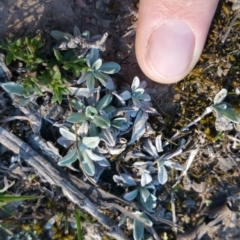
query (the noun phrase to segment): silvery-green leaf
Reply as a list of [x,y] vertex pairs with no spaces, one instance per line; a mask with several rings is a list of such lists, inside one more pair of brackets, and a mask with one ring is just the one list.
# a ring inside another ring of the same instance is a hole
[[69,151],[68,152],[58,163],[59,166],[66,166],[70,165],[76,161],[78,157],[77,155],[77,151],[78,150],[74,149]]
[[107,94],[99,100],[96,105],[96,109],[99,111],[102,109],[106,108],[111,102],[112,100],[112,96],[111,94]]
[[158,177],[159,183],[163,185],[167,182],[168,178],[168,174],[166,168],[164,166],[160,166],[160,164],[158,164]]
[[82,138],[87,136],[89,128],[89,125],[87,121],[83,121],[81,125],[78,129],[78,135],[82,137]]
[[60,128],[59,130],[62,136],[69,140],[74,141],[76,141],[76,135],[68,130],[64,128]]
[[[151,183],[145,186],[146,189],[154,190],[154,193],[156,189],[154,185],[152,184],[154,183]],[[157,183],[157,185],[158,185],[158,184]]]
[[135,199],[138,193],[138,189],[136,189],[123,195],[123,198],[128,201],[131,201]]
[[96,136],[97,137],[83,137],[82,142],[86,147],[87,145],[87,147],[92,149],[97,147],[100,141],[100,138]]
[[95,173],[93,179],[95,182],[96,184],[99,180],[99,179],[106,167],[100,166],[98,163],[97,165],[94,161],[95,171]]
[[85,82],[89,74],[92,74],[87,72],[82,72],[81,76],[80,77],[77,82],[77,84],[81,84],[81,83]]
[[130,176],[127,174],[124,173],[120,174],[120,176],[124,183],[130,186],[136,186],[136,183],[134,179]]
[[141,180],[141,186],[143,187],[152,182],[152,178],[150,174],[146,172],[145,171],[142,175]]
[[170,160],[166,160],[165,162],[164,160],[164,165],[168,167],[173,168],[177,170],[182,171],[183,170],[183,166],[178,163],[176,163]]
[[89,158],[94,161],[99,161],[104,159],[106,158],[102,155],[98,155],[95,153],[90,149],[86,149],[85,151]]
[[134,218],[133,229],[133,234],[134,240],[142,240],[144,236],[144,227],[143,223],[140,222],[135,219]]
[[116,108],[114,106],[110,105],[111,106],[108,106],[101,110],[99,112],[104,115],[109,116],[113,116],[111,114],[116,111]]
[[120,227],[121,226],[126,222],[127,216],[123,214],[122,215],[121,213],[120,218],[118,225]]
[[132,97],[132,99],[133,105],[139,109],[141,108],[141,103],[138,98],[134,97]]
[[111,126],[117,128],[118,129],[122,129],[123,126],[126,122],[127,121],[125,117],[119,117],[111,121]]
[[70,39],[74,37],[71,35],[72,34],[62,32],[57,30],[52,30],[51,32],[50,30],[50,35],[56,40],[60,42],[63,41],[69,40]]
[[143,147],[143,149],[149,153],[150,155],[154,157],[155,160],[158,156],[158,155],[157,151],[155,147],[152,143],[152,142],[149,138],[144,142]]
[[155,144],[157,152],[162,152],[163,151],[162,142],[162,135],[158,135],[155,139]]
[[142,197],[141,199],[140,197],[140,201],[142,205],[148,212],[152,212],[154,210],[152,209],[156,207],[156,197],[152,194],[150,194],[146,201],[143,201]]
[[91,49],[89,54],[87,54],[86,59],[87,57],[87,61],[88,59],[91,67],[99,57],[99,50],[95,48],[93,48]]
[[140,188],[140,198],[142,198],[143,202],[146,202],[148,197],[149,197],[150,193],[148,189],[144,188]]
[[97,109],[91,106],[87,106],[86,108],[86,112],[85,113],[87,118],[93,119],[98,113],[98,111],[96,110]]
[[227,91],[224,87],[220,92],[218,92],[214,98],[213,103],[214,101],[214,105],[221,103],[225,98],[226,97],[228,92]]
[[151,101],[151,98],[149,94],[145,93],[141,94],[138,98],[139,100],[146,101]]
[[93,74],[92,73],[88,73],[86,79],[86,84],[88,89],[92,92],[92,91],[94,88],[95,82],[95,78]]
[[141,81],[139,87],[140,88],[141,88],[145,89],[147,86],[147,82],[145,81]]
[[[171,152],[164,154],[160,157],[160,159],[164,159],[167,160],[172,158],[176,156],[181,154],[182,152],[182,148],[184,144],[180,144],[180,146],[175,150],[174,150]],[[181,142],[183,143],[184,138],[183,140],[182,138]]]
[[[89,147],[84,144],[82,143],[84,142],[80,141],[78,143],[78,147],[80,151],[80,153],[81,153],[85,152],[87,148]],[[85,154],[86,154],[87,153],[85,153]]]
[[137,211],[132,214],[135,215],[136,219],[138,219],[139,222],[141,222],[147,226],[151,227],[153,224],[146,214],[143,212],[142,212]]
[[103,116],[97,115],[96,115],[92,121],[95,125],[103,129],[106,129],[110,127],[111,126],[110,124],[110,120]]
[[132,132],[132,136],[130,142],[127,144],[129,145],[136,141],[138,139],[144,134],[145,130],[145,124],[148,118],[148,114],[140,110],[138,113],[134,122],[134,124]]
[[[114,92],[111,93],[118,99],[118,100],[121,105],[121,106],[125,106],[125,101],[118,93],[114,91]],[[131,98],[131,93],[130,96]],[[130,93],[130,92],[129,91],[129,93]]]
[[102,140],[109,146],[114,147],[116,143],[114,138],[110,130],[108,129],[102,129],[99,135],[99,136],[101,139]]
[[4,90],[9,93],[14,94],[18,96],[23,96],[28,93],[26,92],[25,88],[21,85],[13,82],[7,82],[5,83],[4,83],[1,85]]
[[57,140],[57,143],[66,148],[69,148],[75,141],[74,139],[74,141],[66,139],[66,138],[61,136],[61,138],[60,136]]
[[131,93],[127,90],[123,92],[119,95],[124,101],[125,99],[125,101],[130,99],[132,97]]
[[139,86],[140,84],[140,81],[138,77],[136,76],[135,76],[132,83],[131,88],[133,93]]
[[109,76],[108,81],[106,84],[105,88],[109,90],[114,90],[115,88],[114,82],[113,81],[111,77],[110,78]]
[[235,123],[239,123],[240,121],[240,116],[234,109],[229,107],[227,104],[223,103],[224,104],[220,104],[212,106],[213,109],[216,113],[217,120],[218,119],[223,117],[230,121]]
[[81,110],[85,110],[86,107],[85,106],[82,102],[76,99],[72,99],[71,102],[72,107],[76,110],[78,111]]
[[91,121],[89,129],[89,136],[93,137],[98,136],[99,136],[99,132],[97,126],[93,123]]
[[74,37],[77,37],[81,35],[80,29],[76,26],[74,26],[74,31],[73,29],[74,35]]
[[93,69],[97,70],[101,67],[102,63],[102,58],[101,60],[100,58],[96,60],[92,66]]
[[104,158],[105,159],[100,160],[96,162],[97,164],[103,167],[109,167],[110,165],[109,161],[108,160]]
[[17,101],[19,101],[19,105],[24,107],[25,106],[26,106],[30,103],[31,99],[32,98],[24,98],[26,97],[20,98],[19,96],[19,100]]
[[86,114],[80,113],[73,113],[68,117],[67,117],[66,121],[73,123],[80,123],[86,120],[88,120],[88,118],[84,115]]
[[132,97],[134,97],[138,98],[144,93],[144,89],[140,88],[138,88],[132,93]]
[[113,74],[119,72],[120,68],[121,69],[120,65],[114,62],[105,62],[107,63],[103,63],[100,68],[99,70],[102,72],[109,74]]
[[92,160],[87,159],[89,160],[87,161],[82,161],[82,164],[81,162],[83,168],[87,175],[92,176],[94,176],[95,172],[95,167],[92,161]]
[[109,76],[104,73],[98,72],[97,71],[93,72],[93,73],[96,79],[98,79],[105,88],[108,82],[109,82],[110,76]]
[[150,102],[146,101],[141,101],[141,110],[146,112],[149,113],[154,114],[158,114],[158,113],[154,107],[153,109],[151,102],[149,101]]
[[76,96],[80,99],[82,99],[84,97],[88,98],[94,94],[92,93],[96,93],[98,94],[100,90],[99,86],[98,88],[95,88],[91,90],[87,88],[82,88],[72,87],[68,87],[69,92],[70,90],[71,95]]
[[123,107],[117,108],[115,113],[114,114],[116,115],[124,113],[130,113],[134,111],[134,112],[138,112],[138,109],[137,108],[132,106],[133,107],[126,106],[128,107]]
[[123,181],[121,177],[117,175],[114,175],[113,178],[114,182],[116,182],[118,184],[123,185]]

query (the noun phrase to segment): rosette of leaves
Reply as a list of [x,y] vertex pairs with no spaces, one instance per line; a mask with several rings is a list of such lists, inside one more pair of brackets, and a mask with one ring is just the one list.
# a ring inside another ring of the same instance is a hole
[[128,126],[126,123],[126,118],[122,113],[115,116],[116,108],[111,105],[113,97],[111,94],[106,94],[96,103],[95,107],[91,106],[86,106],[80,102],[79,107],[80,112],[76,113],[72,113],[66,120],[71,123],[80,124],[84,121],[89,122],[89,136],[100,136],[105,143],[110,146],[115,146],[117,137],[120,131],[126,130]]
[[222,102],[226,97],[228,93],[228,91],[227,90],[223,88],[219,93],[218,92],[214,98],[213,103],[213,104],[205,109],[205,110],[199,117],[195,119],[191,122],[185,127],[181,129],[183,131],[189,129],[189,127],[195,124],[208,114],[214,111],[216,118],[215,126],[218,131],[224,131],[233,129],[232,123],[240,123],[240,116],[231,106],[231,105],[226,102]]
[[133,107],[134,105],[137,109],[141,109],[147,111],[148,109],[148,107],[152,107],[152,105],[151,104],[147,104],[145,103],[148,102],[150,103],[151,99],[150,95],[144,91],[147,85],[146,86],[146,81],[142,81],[141,83],[138,77],[134,77],[131,87],[131,89],[127,84],[127,87],[128,89],[119,94],[125,101],[131,100]]
[[146,127],[146,123],[148,119],[149,115],[149,113],[153,114],[157,114],[157,111],[152,107],[151,98],[149,94],[145,92],[146,85],[145,81],[140,82],[139,78],[138,77],[134,77],[131,87],[128,91],[128,89],[119,94],[117,97],[123,101],[127,102],[127,105],[132,107],[136,109],[135,110],[128,112],[126,115],[128,121],[131,121],[132,118],[136,118],[134,120],[131,139],[128,143],[128,145],[130,145],[138,139],[145,133]]
[[123,198],[128,201],[133,201],[136,197],[144,208],[146,211],[151,212],[154,210],[152,209],[156,207],[156,203],[157,197],[156,199],[155,194],[156,190],[154,185],[150,183],[146,185],[142,186],[129,175],[124,173],[122,174],[113,176],[114,181],[120,185],[126,187],[134,187],[135,189],[131,191],[124,194]]
[[89,53],[86,57],[86,61],[88,68],[89,66],[88,70],[82,72],[81,76],[78,80],[77,84],[81,84],[86,81],[87,88],[91,90],[92,89],[94,88],[96,79],[107,89],[111,90],[115,87],[114,86],[112,79],[109,75],[109,74],[113,74],[118,72],[120,69],[120,65],[114,62],[109,62],[103,63],[101,58],[99,58],[99,50],[97,49],[92,48]]
[[228,93],[226,89],[222,89],[214,98],[213,105],[209,108],[216,113],[216,123],[218,123],[219,124],[215,127],[221,128],[216,130],[223,130],[221,131],[227,130],[231,130],[233,127],[229,129],[229,125],[233,125],[230,123],[240,123],[240,116],[231,106],[231,105],[223,101],[226,97]]
[[[172,161],[171,158],[178,155],[182,153],[182,148],[185,143],[185,142],[184,138],[181,142],[180,145],[177,149],[173,151],[168,153],[165,153],[161,156],[159,156],[159,152],[162,152],[161,143],[158,142],[161,141],[161,138],[157,137],[156,136],[155,143],[155,147],[150,139],[146,140],[143,145],[143,150],[149,154],[152,158],[154,161],[152,164],[146,163],[146,167],[148,166],[157,165],[158,179],[159,183],[163,185],[167,182],[168,178],[168,175],[167,168],[172,168],[176,170],[182,171],[183,167],[179,164]],[[148,169],[147,173],[145,169],[145,176],[144,182],[148,182],[150,179],[149,173],[150,171]],[[141,161],[140,164],[136,163],[135,164],[139,169],[141,165],[144,166],[144,165]],[[143,155],[140,157],[148,157]]]
[[78,139],[76,139],[76,135],[68,130],[63,128],[60,128],[60,132],[62,136],[73,143],[76,143],[77,146],[73,149],[69,150],[67,154],[58,162],[58,165],[62,166],[66,166],[72,168],[72,164],[78,159],[80,161],[80,165],[85,173],[90,176],[92,177],[97,174],[96,173],[96,169],[98,169],[98,165],[104,168],[110,166],[110,165],[107,159],[101,154],[97,151],[97,148],[99,144],[100,140],[100,138],[96,136],[95,137],[79,136],[78,135]]

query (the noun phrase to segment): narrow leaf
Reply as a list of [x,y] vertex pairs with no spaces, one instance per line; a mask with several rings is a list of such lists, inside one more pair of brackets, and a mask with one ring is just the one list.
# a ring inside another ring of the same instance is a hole
[[60,128],[59,130],[62,136],[69,140],[76,141],[76,135],[68,130],[64,128]]
[[83,240],[82,230],[81,227],[81,223],[78,209],[75,208],[74,211],[74,215],[76,222],[77,228],[77,232],[78,240]]
[[114,62],[106,62],[108,63],[103,63],[99,69],[102,72],[109,74],[113,74],[119,72],[121,68],[120,65]]
[[84,115],[86,114],[80,113],[73,113],[66,119],[68,122],[75,123],[80,123],[87,120],[89,119]]
[[106,95],[98,101],[96,105],[96,109],[99,111],[105,108],[110,104],[112,100],[112,95],[110,94],[108,94]]
[[88,155],[88,157],[94,161],[99,161],[104,159],[106,158],[102,155],[98,155],[95,153],[90,149],[87,149],[85,150],[87,155]]
[[97,70],[101,67],[102,63],[102,59],[97,59],[92,66],[93,69]]
[[2,87],[6,92],[20,96],[23,96],[27,94],[26,90],[25,89],[22,85],[12,82],[6,82],[8,83],[4,83],[1,85]]
[[148,114],[140,110],[137,115],[135,120],[134,123],[132,134],[132,137],[129,143],[127,144],[129,145],[131,144],[141,137],[145,132],[145,124],[148,118]]
[[74,149],[69,151],[68,152],[58,163],[59,166],[66,166],[70,165],[76,161],[78,157],[77,156],[77,151],[78,150]]
[[98,115],[96,115],[92,121],[95,125],[103,129],[106,129],[110,127],[111,126],[110,122],[106,117]]
[[140,84],[140,81],[138,77],[136,76],[135,76],[132,83],[131,88],[133,93],[139,86]]
[[132,191],[125,194],[124,194],[123,198],[128,201],[131,201],[135,199],[138,193],[138,189],[136,189]]
[[134,218],[133,234],[134,240],[142,240],[144,236],[144,227],[143,223],[138,221],[135,219]]
[[100,138],[96,136],[97,137],[85,137],[82,139],[82,143],[89,148],[90,148],[92,149],[97,147],[100,141]]
[[159,183],[163,185],[167,182],[168,178],[168,174],[166,169],[162,164],[162,167],[159,163],[160,166],[158,166],[158,177]]

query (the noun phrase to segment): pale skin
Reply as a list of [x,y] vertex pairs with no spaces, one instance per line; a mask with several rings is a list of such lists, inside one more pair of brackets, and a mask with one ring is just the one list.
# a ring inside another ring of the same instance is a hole
[[218,4],[219,0],[140,0],[137,31],[136,38],[136,54],[138,62],[143,72],[151,79],[160,83],[173,83],[181,80],[191,71],[196,64],[202,52],[211,23]]

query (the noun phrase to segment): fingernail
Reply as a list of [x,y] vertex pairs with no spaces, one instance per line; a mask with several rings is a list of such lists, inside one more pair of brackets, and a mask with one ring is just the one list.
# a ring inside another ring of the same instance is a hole
[[149,41],[148,49],[148,53],[147,57],[150,65],[157,74],[165,78],[173,78],[178,76],[184,74],[189,67],[191,63],[193,56],[195,42],[195,38],[193,33],[190,27],[185,23],[181,21],[177,20],[171,20],[164,23],[155,30],[152,34]]

